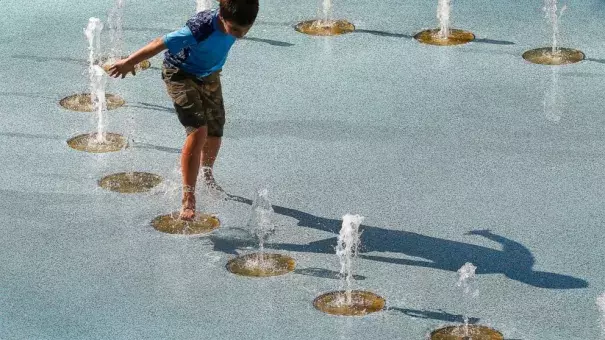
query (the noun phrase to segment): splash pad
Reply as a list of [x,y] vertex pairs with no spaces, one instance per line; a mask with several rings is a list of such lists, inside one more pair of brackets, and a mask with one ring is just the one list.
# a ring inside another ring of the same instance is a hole
[[79,135],[72,138],[67,141],[68,146],[76,150],[94,153],[103,153],[120,151],[127,146],[127,139],[120,134],[112,133],[104,133],[100,134],[95,132],[96,133],[92,133]]
[[159,176],[154,174],[143,172],[124,172],[120,173],[112,174],[104,177],[98,181],[99,186],[108,190],[120,193],[139,193],[148,191],[162,182],[162,178]]
[[209,214],[198,212],[196,212],[196,217],[191,221],[184,221],[179,218],[180,214],[179,212],[174,212],[169,214],[156,217],[151,223],[154,228],[159,231],[164,233],[176,235],[192,236],[208,234],[220,227],[220,221],[216,215]]
[[283,275],[293,271],[295,268],[296,264],[294,259],[286,255],[271,253],[263,253],[259,252],[236,257],[229,261],[226,266],[227,270],[235,274],[243,276],[260,277],[266,277]]
[[355,26],[351,23],[345,20],[310,20],[298,23],[295,27],[296,31],[306,34],[310,35],[323,36],[327,36],[340,35],[350,33],[355,30]]
[[450,29],[448,34],[445,36],[443,36],[439,33],[441,29],[430,29],[419,32],[413,37],[418,41],[425,44],[440,46],[448,46],[465,44],[470,42],[474,40],[475,36],[472,32],[458,29]]
[[[314,299],[313,304],[316,309],[328,314],[346,316],[361,316],[380,311],[384,309],[386,303],[385,299],[378,295],[367,291],[353,290],[349,292],[345,291],[334,291],[323,294]],[[351,293],[349,297],[347,297],[347,293]]]
[[[71,95],[60,100],[59,104],[63,107],[67,109],[72,111],[83,112],[93,112],[97,110],[91,98],[90,93],[82,93],[78,94]],[[125,104],[125,100],[121,97],[117,95],[111,94],[105,94],[106,98],[106,110],[112,110],[117,109]]]
[[553,51],[553,47],[544,47],[526,51],[522,54],[523,59],[535,64],[550,65],[562,65],[576,63],[585,59],[585,54],[579,50],[568,48],[558,48]]
[[458,326],[449,326],[441,328],[431,332],[430,337],[431,340],[503,340],[504,338],[500,332],[486,326],[478,325],[460,325]]

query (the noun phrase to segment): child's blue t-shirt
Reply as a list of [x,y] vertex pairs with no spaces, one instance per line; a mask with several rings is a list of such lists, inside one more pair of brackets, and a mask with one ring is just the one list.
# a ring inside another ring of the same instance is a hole
[[226,60],[227,55],[231,47],[235,41],[235,37],[221,31],[218,26],[218,10],[206,10],[198,13],[188,20],[185,26],[179,30],[168,34],[163,37],[163,41],[168,49],[165,53],[164,64],[169,67],[176,67],[186,72],[194,75],[198,77],[204,77],[222,68]]

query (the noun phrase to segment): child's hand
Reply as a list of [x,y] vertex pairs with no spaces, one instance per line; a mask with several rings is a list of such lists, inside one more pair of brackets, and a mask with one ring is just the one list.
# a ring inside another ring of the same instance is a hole
[[133,73],[131,74],[136,75],[135,69],[135,65],[131,63],[126,59],[123,59],[118,61],[109,68],[108,71],[110,76],[116,78],[120,76],[121,76],[122,80],[128,73]]
[[484,230],[472,230],[464,234],[467,235],[478,235],[480,236],[487,235],[491,234],[491,230],[487,229],[482,229]]

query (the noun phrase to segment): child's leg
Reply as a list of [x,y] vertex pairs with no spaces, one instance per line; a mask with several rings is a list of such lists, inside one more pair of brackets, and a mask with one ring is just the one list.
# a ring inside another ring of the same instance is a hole
[[207,139],[207,126],[202,126],[186,137],[182,150],[181,159],[183,185],[189,187],[195,187],[196,183],[202,156],[202,152],[205,147]]
[[218,153],[220,149],[222,138],[214,136],[208,136],[205,144],[203,148],[202,166],[212,168],[217,157]]
[[181,167],[183,183],[183,197],[182,204],[181,219],[190,220],[195,216],[195,188],[199,171],[202,151],[204,147],[207,136],[207,126],[203,126],[189,134],[185,140],[182,150],[181,157]]
[[213,166],[218,155],[222,140],[223,130],[225,123],[225,113],[220,80],[220,70],[206,77],[203,83],[201,97],[205,108],[206,118],[208,129],[208,137],[205,145],[203,149],[202,162],[202,172],[206,185],[211,188],[220,191],[224,190],[216,184],[213,174]]
[[205,144],[203,150],[201,162],[202,162],[202,173],[205,184],[210,188],[216,190],[220,192],[224,191],[216,182],[213,175],[213,166],[219,151],[221,143],[221,137],[208,136]]
[[186,130],[187,134],[182,150],[181,157],[181,166],[183,185],[183,197],[180,218],[186,220],[190,220],[194,218],[195,214],[195,188],[199,171],[204,146],[208,133],[207,124],[204,113],[204,109],[200,94],[201,91],[198,84],[187,75],[176,69],[164,68],[162,76],[166,84],[168,93],[172,99],[179,120]]

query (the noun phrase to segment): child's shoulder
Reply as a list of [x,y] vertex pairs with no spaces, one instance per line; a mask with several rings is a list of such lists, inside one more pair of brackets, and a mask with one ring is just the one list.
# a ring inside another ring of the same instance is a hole
[[187,25],[204,26],[212,26],[213,21],[217,13],[216,10],[204,10],[206,11],[201,11],[192,16],[187,22]]
[[214,30],[213,20],[214,20],[216,14],[216,10],[205,10],[197,13],[187,21],[186,25],[187,25],[197,40],[202,40],[209,36]]

